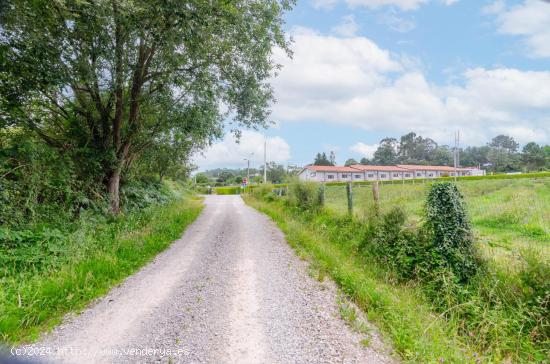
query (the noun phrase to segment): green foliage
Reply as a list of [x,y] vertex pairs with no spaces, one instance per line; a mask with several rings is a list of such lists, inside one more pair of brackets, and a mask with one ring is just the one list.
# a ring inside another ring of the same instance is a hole
[[219,195],[236,195],[241,194],[242,190],[243,189],[239,186],[235,186],[231,187],[216,187],[215,189],[215,193]]
[[42,139],[61,154],[86,156],[87,163],[100,166],[89,175],[108,190],[112,212],[119,213],[119,182],[141,157],[160,175],[183,159],[187,160],[194,146],[200,148],[222,135],[226,111],[232,114],[231,129],[237,136],[241,127],[265,126],[269,124],[269,106],[273,98],[270,80],[276,67],[272,54],[274,47],[289,52],[289,42],[283,31],[283,13],[291,8],[292,3],[286,0],[206,2],[202,0],[182,1],[135,0],[131,2],[86,1],[8,0],[8,6],[3,7],[0,44],[0,126],[17,126]]
[[279,200],[270,202],[247,197],[246,201],[270,215],[286,233],[289,243],[299,250],[300,255],[308,257],[316,267],[332,277],[345,293],[355,301],[381,329],[405,362],[488,362],[544,362],[547,358],[547,347],[549,340],[550,269],[548,264],[540,260],[535,250],[522,253],[519,265],[501,266],[494,260],[485,260],[482,267],[465,282],[460,282],[450,265],[442,264],[441,254],[434,254],[436,246],[431,229],[418,229],[407,225],[406,215],[398,209],[391,210],[370,224],[325,210],[312,211],[290,208]]
[[211,181],[205,173],[197,173],[195,176],[195,180],[197,184],[207,184]]
[[171,191],[162,204],[151,204],[145,208],[112,218],[107,218],[100,214],[87,213],[81,216],[78,221],[62,228],[43,227],[32,229],[20,229],[0,228],[0,341],[17,344],[23,341],[35,340],[40,332],[57,324],[68,311],[80,309],[147,263],[158,253],[170,245],[198,215],[201,209],[201,203],[175,185],[170,187]]
[[100,211],[106,207],[102,194],[102,188],[97,186],[97,181],[89,175],[90,170],[94,170],[97,166],[88,163],[76,153],[72,154],[68,152],[62,154],[50,148],[38,139],[28,137],[23,131],[13,129],[9,131],[0,131],[0,192],[0,225],[9,226],[25,226],[40,223],[52,223],[69,221],[85,209]]
[[[460,165],[465,166],[483,166],[488,172],[497,173],[516,171],[538,171],[550,169],[550,154],[545,149],[550,147],[539,145],[533,142],[527,143],[520,154],[518,150],[519,145],[511,136],[498,135],[492,139],[488,145],[482,146],[470,146],[460,151]],[[453,151],[449,146],[439,145],[432,139],[422,137],[412,132],[402,136],[399,140],[387,137],[381,140],[372,160],[362,159],[361,164],[387,165],[404,164],[438,165],[449,166],[453,165]]]
[[175,198],[175,197],[171,189],[165,184],[152,177],[143,177],[140,179],[133,179],[125,182],[121,190],[121,200],[123,208],[123,211],[127,213],[141,210],[152,205],[164,204]]
[[327,156],[325,152],[321,153],[317,153],[316,157],[315,157],[313,165],[320,166],[333,166],[334,164]]
[[442,265],[448,267],[456,276],[460,282],[465,282],[475,274],[477,270],[477,261],[476,254],[473,247],[473,237],[469,220],[464,204],[463,197],[454,183],[448,182],[440,182],[432,185],[427,195],[426,208],[426,227],[432,240],[434,251],[433,253],[439,256],[437,259],[441,259]]
[[302,181],[298,179],[294,179],[289,185],[288,190],[288,197],[291,204],[303,210],[308,210],[313,211],[319,209],[322,205],[322,200],[319,193],[319,184],[311,182]]

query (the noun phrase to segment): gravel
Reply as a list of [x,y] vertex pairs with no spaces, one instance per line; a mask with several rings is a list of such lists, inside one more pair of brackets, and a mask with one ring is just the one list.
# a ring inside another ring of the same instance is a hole
[[[207,196],[203,213],[171,247],[159,255],[149,264],[78,315],[68,315],[63,323],[36,343],[22,349],[50,354],[36,357],[42,362],[91,363],[150,363],[154,362],[193,363],[391,363],[397,361],[390,356],[373,328],[366,334],[355,331],[340,318],[337,289],[331,281],[320,282],[309,276],[307,263],[299,259],[285,241],[284,236],[270,219],[244,204],[239,196]],[[370,345],[366,346],[360,342],[368,336]]]

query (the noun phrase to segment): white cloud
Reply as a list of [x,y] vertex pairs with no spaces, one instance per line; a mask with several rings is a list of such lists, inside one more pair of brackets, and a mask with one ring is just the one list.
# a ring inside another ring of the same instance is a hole
[[536,0],[526,0],[521,4],[507,9],[504,3],[497,1],[487,8],[484,9],[486,13],[492,13],[497,15],[496,21],[499,33],[522,36],[530,56],[537,58],[550,58],[550,3],[546,1]]
[[354,16],[352,15],[348,15],[344,17],[343,17],[341,23],[331,29],[333,33],[345,37],[351,37],[355,35],[359,29],[359,27],[355,20]]
[[379,145],[378,144],[374,144],[370,145],[360,142],[357,143],[350,147],[350,150],[368,158],[372,158]]
[[401,33],[405,33],[413,30],[416,26],[415,21],[411,19],[407,19],[400,16],[394,11],[390,11],[386,13],[379,16],[378,21],[383,24],[384,24],[393,30]]
[[[389,6],[404,11],[416,10],[422,5],[432,2],[443,4],[449,6],[458,2],[460,0],[345,0],[345,1],[349,7],[366,7],[371,9],[375,9]],[[312,7],[319,10],[332,10],[337,4],[341,2],[340,0],[309,0]]]
[[[397,8],[403,11],[415,10],[422,5],[434,1],[432,0],[347,0],[347,2],[351,7],[358,6],[362,6],[374,9],[386,6],[392,6]],[[438,2],[448,6],[458,2],[458,0],[438,0],[435,2]]]
[[[244,158],[251,158],[251,166],[263,165],[264,142],[265,136],[261,133],[254,131],[244,130],[238,144],[232,134],[228,134],[219,142],[213,144],[202,153],[194,156],[194,163],[199,165],[201,169],[217,167],[221,166],[226,167],[241,167],[246,165]],[[288,161],[291,157],[291,150],[289,145],[282,137],[267,137],[267,158],[268,162],[272,161],[278,163],[282,163]]]
[[298,121],[324,122],[357,127],[371,131],[380,131],[398,134],[412,130],[440,141],[450,143],[454,129],[459,129],[469,144],[483,143],[498,130],[518,131],[517,139],[521,142],[531,139],[542,142],[547,141],[550,136],[550,124],[546,115],[550,114],[550,72],[533,72],[507,68],[486,69],[482,68],[470,69],[456,76],[450,84],[438,85],[428,82],[421,70],[406,65],[402,57],[393,55],[365,37],[339,38],[301,29],[294,35],[294,59],[278,58],[284,67],[279,77],[273,82],[278,103],[274,107],[274,118],[281,122]]
[[490,15],[494,14],[498,14],[502,12],[506,9],[506,5],[504,1],[505,0],[498,0],[486,5],[482,8],[482,14]]
[[316,9],[326,10],[330,10],[334,8],[334,6],[340,1],[338,0],[311,0],[311,2],[312,6]]

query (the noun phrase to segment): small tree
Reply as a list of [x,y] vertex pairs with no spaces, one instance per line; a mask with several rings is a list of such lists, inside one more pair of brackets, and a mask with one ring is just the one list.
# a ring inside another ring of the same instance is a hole
[[426,205],[426,226],[433,243],[434,259],[440,260],[438,265],[449,267],[457,277],[460,282],[465,282],[476,273],[478,266],[478,262],[473,245],[473,239],[471,227],[465,207],[462,195],[455,184],[451,182],[436,183],[432,185],[428,193]]
[[358,163],[355,159],[351,158],[347,160],[346,159],[345,166],[349,166],[358,164]]

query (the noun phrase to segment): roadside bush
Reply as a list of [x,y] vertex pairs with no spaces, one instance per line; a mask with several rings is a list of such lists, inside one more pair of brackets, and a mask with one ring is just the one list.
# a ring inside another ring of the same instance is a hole
[[461,194],[453,183],[444,182],[432,185],[428,194],[426,204],[426,223],[419,229],[415,230],[405,226],[406,216],[401,209],[395,208],[381,217],[371,219],[369,233],[366,238],[366,245],[371,253],[375,255],[383,264],[392,268],[402,280],[417,279],[432,284],[436,287],[441,287],[443,282],[447,282],[446,287],[453,290],[456,284],[464,284],[477,273],[479,261],[473,245],[472,233]]
[[172,193],[170,189],[156,178],[152,177],[145,177],[138,179],[134,179],[124,182],[121,187],[121,203],[125,212],[137,211],[155,204],[163,204],[173,199]]
[[303,210],[315,210],[319,209],[322,205],[322,199],[319,193],[319,184],[312,182],[307,182],[296,179],[291,183],[289,185],[289,193],[288,197],[291,204]]
[[269,184],[262,184],[252,189],[251,190],[252,195],[256,197],[263,197],[273,192],[274,187],[273,185],[268,183]]
[[455,184],[450,182],[434,183],[429,190],[426,203],[426,221],[425,226],[433,244],[433,259],[436,266],[449,267],[461,283],[467,282],[477,272],[479,260],[473,246],[473,237],[471,227],[462,195]]

